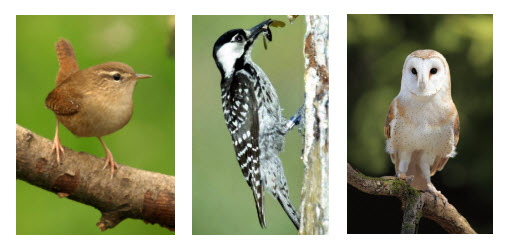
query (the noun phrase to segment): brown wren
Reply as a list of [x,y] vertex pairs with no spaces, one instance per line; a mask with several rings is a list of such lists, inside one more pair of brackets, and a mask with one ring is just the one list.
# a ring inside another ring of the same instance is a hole
[[98,137],[106,152],[104,168],[109,165],[111,169],[111,178],[117,165],[110,151],[106,146],[101,137],[112,133],[124,127],[129,121],[133,112],[133,101],[132,96],[137,80],[151,77],[150,75],[138,74],[128,65],[118,62],[108,62],[80,70],[72,47],[69,41],[60,39],[55,45],[60,67],[56,79],[56,88],[49,93],[44,104],[55,113],[57,119],[56,132],[52,149],[56,154],[57,165],[60,165],[60,153],[64,153],[58,134],[59,122],[78,137]]

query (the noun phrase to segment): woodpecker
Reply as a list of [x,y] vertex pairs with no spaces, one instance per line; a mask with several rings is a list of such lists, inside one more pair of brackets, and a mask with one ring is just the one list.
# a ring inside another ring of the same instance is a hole
[[238,162],[249,186],[252,190],[256,205],[259,221],[262,228],[266,227],[264,208],[264,190],[268,191],[281,205],[297,229],[299,229],[299,214],[290,201],[288,188],[281,160],[278,155],[284,148],[284,136],[293,126],[299,122],[302,108],[290,120],[286,120],[282,114],[277,94],[269,79],[260,67],[251,60],[251,53],[254,42],[261,33],[270,41],[272,37],[269,27],[273,20],[269,19],[247,30],[239,29],[231,30],[225,33],[216,41],[213,51],[213,56],[222,77],[221,82],[221,91],[222,107],[227,127],[231,135]]

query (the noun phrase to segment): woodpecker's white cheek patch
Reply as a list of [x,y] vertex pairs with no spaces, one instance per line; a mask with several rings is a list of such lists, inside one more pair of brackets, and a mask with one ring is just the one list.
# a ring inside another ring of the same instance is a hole
[[226,76],[227,77],[231,76],[233,72],[235,63],[237,59],[241,57],[244,52],[244,49],[243,44],[237,43],[228,43],[224,45],[218,50],[217,55],[218,60],[222,66]]

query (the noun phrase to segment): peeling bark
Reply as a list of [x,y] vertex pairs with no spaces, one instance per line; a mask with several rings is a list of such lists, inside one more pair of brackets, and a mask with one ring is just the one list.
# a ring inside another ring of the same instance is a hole
[[329,183],[328,162],[328,146],[329,142],[328,133],[328,118],[329,84],[328,57],[329,20],[328,16],[306,16],[306,20],[307,28],[304,41],[305,43],[304,53],[305,57],[305,89],[306,93],[305,104],[305,131],[303,159],[305,166],[305,174],[304,183],[301,194],[302,199],[300,211],[301,211],[301,224],[299,234],[328,234],[329,224],[329,194],[328,187]]
[[104,160],[82,152],[76,152],[64,147],[65,153],[62,160],[61,165],[56,165],[55,155],[52,151],[52,141],[44,138],[16,124],[16,178],[36,186],[55,193],[60,197],[65,197],[97,208],[103,214],[97,225],[102,231],[114,227],[126,218],[142,219],[147,223],[156,223],[171,230],[175,229],[175,177],[153,172],[146,171],[119,164],[112,180],[109,171],[103,170]]

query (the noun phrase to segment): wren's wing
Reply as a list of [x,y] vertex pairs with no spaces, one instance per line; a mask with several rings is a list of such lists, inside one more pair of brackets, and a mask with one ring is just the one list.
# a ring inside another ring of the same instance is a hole
[[56,84],[59,85],[72,74],[79,71],[79,68],[74,51],[70,42],[64,39],[60,39],[55,45],[57,55],[59,63],[59,69],[56,80]]
[[72,86],[66,83],[67,84],[62,84],[57,86],[54,90],[49,93],[45,101],[46,107],[52,110],[55,114],[60,115],[70,115],[74,114],[78,112],[80,107],[79,99],[81,99],[81,95],[75,91]]
[[222,99],[226,122],[232,138],[238,162],[241,168],[243,174],[248,184],[252,189],[257,209],[260,226],[265,227],[263,188],[260,169],[260,154],[258,137],[259,135],[259,124],[257,107],[258,106],[253,87],[254,83],[250,77],[243,72],[235,73],[229,86],[223,87]]

